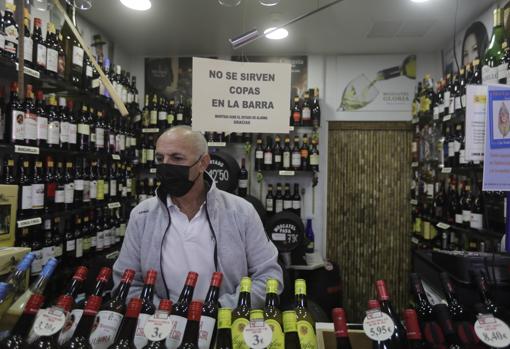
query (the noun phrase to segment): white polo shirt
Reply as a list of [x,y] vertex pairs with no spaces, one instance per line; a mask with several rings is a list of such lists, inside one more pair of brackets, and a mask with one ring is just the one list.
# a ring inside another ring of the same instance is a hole
[[205,204],[204,202],[196,214],[191,220],[173,203],[169,197],[167,200],[167,205],[170,211],[171,221],[171,226],[163,241],[162,268],[169,291],[171,300],[176,303],[184,285],[188,272],[193,271],[199,274],[198,281],[194,292],[193,299],[204,300],[208,290],[212,274],[215,270],[214,259],[214,241],[210,227],[207,218]]

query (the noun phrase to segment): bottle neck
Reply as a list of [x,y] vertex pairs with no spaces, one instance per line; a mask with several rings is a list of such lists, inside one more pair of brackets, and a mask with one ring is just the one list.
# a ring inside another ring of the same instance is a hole
[[122,282],[119,286],[118,290],[115,296],[115,301],[124,303],[127,297],[131,284],[131,283],[126,282]]
[[12,335],[23,336],[23,337],[27,336],[29,331],[31,328],[36,315],[36,314],[23,313],[14,327],[12,331]]
[[178,302],[179,303],[183,304],[184,303],[189,304],[191,301],[193,296],[194,288],[194,287],[189,285],[185,285],[180,295]]
[[304,294],[296,294],[295,297],[296,307],[301,307],[303,308],[307,306],[306,297],[306,295]]
[[239,298],[238,303],[238,307],[245,306],[249,308],[251,308],[251,296],[250,292],[241,292]]
[[192,320],[188,320],[187,323],[183,338],[182,345],[187,344],[185,343],[190,343],[195,345],[195,347],[198,347],[199,322],[199,321]]
[[145,284],[140,295],[140,298],[144,301],[146,301],[153,302],[154,292],[154,285],[150,284]]
[[44,290],[50,278],[41,274],[39,277],[30,288],[33,293],[43,293]]
[[216,303],[218,302],[219,294],[219,288],[215,286],[210,286],[205,300],[204,303]]
[[136,331],[137,323],[137,318],[127,317],[123,319],[123,322],[121,327],[119,330],[118,337],[117,335],[116,342],[126,341],[129,342],[133,340]]
[[266,296],[265,307],[278,307],[279,302],[278,301],[278,297],[276,293],[267,293]]
[[65,294],[68,295],[72,296],[75,299],[79,292],[82,287],[83,283],[83,281],[78,279],[72,279],[72,281],[67,290]]

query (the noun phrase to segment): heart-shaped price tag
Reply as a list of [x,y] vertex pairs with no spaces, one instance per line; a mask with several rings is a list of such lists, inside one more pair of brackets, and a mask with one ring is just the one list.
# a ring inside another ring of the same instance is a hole
[[144,329],[144,334],[146,338],[150,341],[159,341],[163,340],[168,337],[171,331],[172,327],[170,319],[168,313],[161,311],[157,311],[155,314],[147,319]]
[[270,327],[261,319],[261,320],[250,321],[249,325],[244,328],[243,335],[245,342],[250,348],[255,349],[260,349],[267,348],[271,344],[272,338],[272,332]]
[[383,312],[377,309],[366,311],[366,316],[363,322],[363,328],[366,335],[371,339],[375,341],[384,341],[390,339],[393,334],[395,330],[395,325],[393,321],[390,316]]
[[499,319],[493,316],[488,314],[484,314],[479,316],[474,326],[475,332],[481,341],[490,347],[497,348],[504,348],[510,345],[510,329],[506,323]]
[[62,309],[56,308],[48,308],[46,309],[41,309],[37,314],[35,322],[34,320],[33,329],[37,336],[49,336],[53,335],[62,329],[64,325],[66,317]]

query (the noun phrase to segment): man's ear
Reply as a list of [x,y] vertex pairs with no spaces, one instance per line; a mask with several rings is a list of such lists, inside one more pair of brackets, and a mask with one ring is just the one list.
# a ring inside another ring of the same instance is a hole
[[207,153],[203,155],[200,161],[200,162],[201,169],[204,173],[206,170],[209,166],[211,159],[209,153]]

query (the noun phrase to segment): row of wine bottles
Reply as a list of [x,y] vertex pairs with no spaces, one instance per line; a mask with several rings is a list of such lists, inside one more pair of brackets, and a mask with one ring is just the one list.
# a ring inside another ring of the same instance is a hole
[[315,88],[305,92],[304,97],[302,101],[300,100],[299,96],[295,96],[291,105],[290,122],[290,126],[312,126],[316,128],[320,127],[320,118],[321,112],[319,102],[319,89]]

